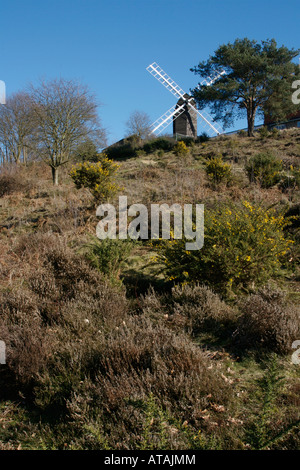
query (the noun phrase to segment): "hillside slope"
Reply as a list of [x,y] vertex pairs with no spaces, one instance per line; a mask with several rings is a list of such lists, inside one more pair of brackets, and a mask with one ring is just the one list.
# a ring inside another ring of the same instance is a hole
[[[250,288],[232,291],[230,296],[209,278],[200,277],[202,282],[174,281],[162,270],[162,262],[155,262],[157,247],[147,240],[135,242],[126,247],[122,242],[98,243],[93,239],[98,221],[90,194],[86,189],[77,190],[69,175],[72,163],[62,169],[60,186],[52,187],[50,169],[43,162],[32,162],[26,167],[3,168],[0,174],[0,339],[6,342],[8,364],[0,365],[0,449],[244,449],[298,449],[300,442],[299,417],[299,364],[291,362],[293,341],[300,339],[299,284],[299,222],[295,217],[281,234],[293,242],[287,253],[280,258],[280,269],[262,286],[252,283]],[[208,214],[231,203],[232,211],[244,202],[263,211],[272,206],[276,214],[299,215],[300,130],[289,130],[266,136],[258,134],[255,138],[222,136],[206,142],[188,145],[185,155],[176,154],[176,148],[151,152],[141,146],[123,159],[119,157],[118,184],[123,189],[110,201],[117,206],[119,194],[128,196],[128,204],[141,203],[148,207],[153,203],[203,203]],[[262,180],[250,181],[246,167],[256,154],[273,155],[280,163],[280,176],[265,187]],[[230,168],[225,177],[214,179],[207,170],[207,165],[216,157]],[[180,274],[187,268],[177,263]]]

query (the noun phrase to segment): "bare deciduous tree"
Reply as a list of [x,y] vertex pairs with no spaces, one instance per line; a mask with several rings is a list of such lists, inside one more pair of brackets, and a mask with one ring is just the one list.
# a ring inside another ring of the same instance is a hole
[[146,113],[136,110],[130,116],[127,122],[126,123],[126,130],[129,136],[130,135],[136,135],[138,139],[144,139],[148,137],[150,133],[151,122],[149,117]]
[[58,170],[60,166],[68,162],[70,156],[78,144],[89,136],[98,137],[104,141],[105,135],[105,130],[101,128],[97,112],[97,104],[93,95],[91,95],[87,87],[74,81],[62,79],[56,79],[48,82],[42,81],[37,87],[31,86],[31,96],[34,104],[33,109],[33,113],[36,125],[36,133],[37,145],[41,156],[48,163],[52,170],[53,184],[58,185]]
[[0,107],[0,141],[2,148],[3,155],[5,155],[5,160],[19,163],[22,159],[26,164],[27,155],[30,144],[31,137],[34,130],[34,122],[32,114],[32,102],[30,96],[24,92],[19,92],[7,99],[6,104]]

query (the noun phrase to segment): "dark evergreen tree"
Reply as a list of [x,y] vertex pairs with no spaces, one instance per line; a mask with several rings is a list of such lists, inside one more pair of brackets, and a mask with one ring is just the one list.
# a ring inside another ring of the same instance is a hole
[[[229,43],[220,46],[210,58],[190,70],[204,78],[211,77],[216,80],[208,86],[200,84],[191,91],[200,110],[209,105],[215,119],[223,121],[224,128],[232,125],[236,117],[243,117],[246,113],[248,126],[248,135],[253,136],[255,116],[266,114],[276,120],[284,119],[287,115],[293,113],[295,106],[292,102],[292,83],[300,74],[299,67],[291,61],[299,54],[299,50],[289,49],[284,46],[278,47],[275,39],[259,42],[245,38],[236,40],[233,44]],[[224,70],[225,74],[217,75]]]

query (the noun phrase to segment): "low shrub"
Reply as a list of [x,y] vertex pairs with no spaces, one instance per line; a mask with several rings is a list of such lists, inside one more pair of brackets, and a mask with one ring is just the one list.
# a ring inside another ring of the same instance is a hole
[[254,182],[259,184],[263,188],[268,188],[273,186],[279,182],[281,177],[281,173],[283,169],[282,161],[277,159],[276,157],[269,153],[260,153],[250,158],[245,168],[248,177],[250,182]]
[[189,152],[189,150],[186,145],[184,141],[181,140],[177,142],[174,147],[173,150],[176,156],[182,156],[180,157],[186,156]]
[[25,191],[31,188],[30,182],[25,180],[23,175],[19,172],[17,168],[6,170],[2,169],[0,176],[0,197],[11,194],[16,192],[20,192]]
[[154,139],[147,142],[145,144],[142,149],[148,154],[153,153],[158,150],[162,150],[166,152],[170,151],[173,149],[174,145],[174,141],[171,139],[164,138],[160,138]]
[[133,249],[134,245],[131,240],[108,239],[101,240],[95,237],[92,237],[91,242],[83,246],[81,250],[85,253],[85,257],[91,262],[92,266],[107,276],[112,277],[119,277],[120,271],[122,264],[128,257]]
[[231,171],[231,167],[228,163],[223,162],[222,157],[214,157],[207,162],[206,167],[206,172],[208,179],[212,184],[216,186],[222,183],[228,183],[231,179],[232,175]]
[[281,175],[281,178],[278,187],[283,191],[287,191],[291,189],[299,189],[300,187],[300,168],[296,168],[292,166],[291,165],[289,171],[285,172]]
[[292,304],[287,303],[285,294],[281,291],[268,288],[264,288],[247,297],[241,305],[241,310],[242,314],[239,319],[237,329],[234,333],[235,342],[243,349],[247,349],[258,350],[262,349],[280,354],[286,354],[291,351],[291,347],[294,340],[299,339],[300,335],[300,308]]
[[113,180],[115,172],[118,168],[117,164],[110,160],[104,155],[98,163],[91,163],[85,162],[72,167],[70,175],[77,189],[84,187],[89,189],[94,198],[97,203],[103,202],[113,195],[119,189]]
[[192,137],[180,137],[178,140],[178,142],[184,142],[187,147],[193,147],[195,142],[195,139]]
[[136,151],[136,156],[139,157],[144,157],[146,154],[146,152],[142,149]]
[[[26,270],[28,278],[27,286],[20,295],[18,286],[0,295],[0,322],[1,340],[5,341],[7,348],[7,367],[12,380],[16,381],[22,392],[30,390],[37,404],[42,408],[57,404],[65,406],[69,395],[79,381],[89,374],[89,365],[94,353],[101,346],[104,333],[120,325],[127,314],[128,306],[124,291],[119,287],[112,287],[97,270],[93,269],[87,261],[60,242],[58,237],[44,236],[49,243],[48,249],[40,236],[41,247],[38,258],[29,250],[23,255],[22,269]],[[1,381],[2,390],[8,387],[10,383]]]
[[235,323],[236,319],[236,314],[233,309],[221,300],[219,296],[206,286],[202,286],[198,284],[194,285],[186,285],[182,286],[176,286],[172,288],[172,315],[173,322],[183,325],[185,330],[193,336],[202,332],[227,333]]
[[[154,432],[159,415],[164,417],[165,440],[164,445],[168,448],[179,448],[187,443],[185,436],[182,432],[183,422],[188,426],[203,426],[201,410],[207,409],[211,404],[227,407],[232,395],[229,383],[225,382],[218,371],[209,367],[209,363],[203,352],[184,335],[176,334],[160,324],[155,325],[148,319],[142,316],[130,318],[117,330],[112,331],[93,365],[97,379],[93,383],[86,379],[80,388],[80,392],[73,394],[68,406],[70,412],[77,424],[77,429],[83,436],[85,443],[94,448],[100,448],[96,433],[89,442],[87,425],[99,430],[98,437],[109,436],[109,443],[112,448],[139,449],[151,445],[147,437],[149,430],[148,424],[152,420]],[[209,428],[213,415],[205,424]],[[159,441],[157,447],[163,444]]]
[[[17,291],[4,292],[1,296],[0,321],[1,340],[5,342],[6,348],[7,365],[15,381],[27,390],[30,387],[34,384],[38,374],[43,368],[47,362],[48,355],[51,354],[51,343],[54,338],[48,330],[43,325],[43,321],[39,313],[38,300],[34,294],[27,290],[25,290],[21,293]],[[5,389],[9,384],[2,384],[2,389]]]
[[279,134],[279,132],[278,128],[274,127],[273,127],[270,132],[269,138],[270,137],[275,139],[278,138]]
[[18,189],[18,184],[16,178],[12,176],[6,175],[0,175],[0,197],[2,197],[5,195],[10,194]]
[[220,338],[229,338],[236,327],[238,312],[233,308],[227,304],[215,293],[208,286],[197,284],[186,284],[182,285],[174,285],[169,293],[159,294],[152,289],[154,288],[149,289],[145,296],[141,296],[139,303],[140,309],[143,314],[157,322],[165,322],[178,332],[184,331],[192,337],[208,333]]
[[261,140],[265,140],[269,135],[269,131],[267,127],[268,126],[262,126],[264,127],[260,127],[257,132],[258,132],[258,134]]
[[196,142],[199,143],[204,143],[209,141],[210,139],[209,135],[207,133],[203,132],[200,136],[197,137]]
[[157,151],[158,158],[159,156],[160,158],[164,156],[165,152],[165,151],[161,149]]

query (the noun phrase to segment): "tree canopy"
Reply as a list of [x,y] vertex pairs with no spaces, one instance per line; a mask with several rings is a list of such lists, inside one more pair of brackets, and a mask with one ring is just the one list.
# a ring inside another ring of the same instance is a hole
[[[209,59],[200,63],[190,70],[204,79],[210,76],[213,82],[209,85],[199,83],[197,87],[190,91],[200,109],[209,106],[215,119],[222,121],[225,128],[233,124],[235,118],[247,116],[248,130],[248,135],[253,136],[255,120],[256,116],[266,114],[274,120],[284,119],[287,115],[292,113],[295,107],[292,102],[292,83],[295,78],[300,75],[299,68],[292,60],[299,54],[300,50],[290,49],[284,46],[278,47],[274,39],[259,42],[246,38],[237,40],[232,44],[221,45]],[[221,71],[226,71],[221,76]]]

